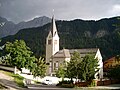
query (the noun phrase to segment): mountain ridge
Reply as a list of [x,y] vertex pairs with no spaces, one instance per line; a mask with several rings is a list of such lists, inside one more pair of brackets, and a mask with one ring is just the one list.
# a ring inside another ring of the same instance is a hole
[[[91,20],[93,21],[86,21],[78,19],[69,21],[57,21],[56,23],[58,31],[58,33],[60,37],[60,49],[65,48],[71,49],[88,48],[93,48],[97,47],[100,48],[104,60],[105,60],[109,58],[118,54],[120,54],[120,47],[119,49],[120,43],[120,37],[119,32],[120,32],[119,28],[114,25],[116,25],[120,23],[120,20],[116,19],[119,17],[114,17],[112,18],[106,19],[102,19],[97,21]],[[21,39],[25,40],[25,41],[27,44],[38,58],[41,55],[45,55],[45,40],[48,34],[50,27],[50,23],[47,24],[41,27],[29,28],[20,30],[19,32],[14,35],[9,36],[2,38],[2,40],[1,44],[3,44],[7,41],[13,41],[16,39],[20,40]]]
[[[16,24],[11,21],[8,21],[7,19],[0,17],[0,38],[10,35],[13,35],[17,33],[20,29],[29,28],[42,26],[50,22],[52,20],[48,17],[44,16],[40,17],[38,17],[33,19],[29,21],[23,22],[19,22],[21,23]],[[3,24],[4,22],[4,26]]]

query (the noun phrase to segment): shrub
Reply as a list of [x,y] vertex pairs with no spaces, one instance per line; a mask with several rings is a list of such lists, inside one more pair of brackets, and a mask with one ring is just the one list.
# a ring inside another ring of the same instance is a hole
[[97,86],[97,82],[94,80],[93,80],[89,83],[88,87],[92,87]]
[[73,81],[61,81],[55,86],[58,86],[66,88],[73,88],[74,86]]
[[74,86],[74,84],[70,83],[72,84],[62,84],[61,87],[68,88],[73,88]]

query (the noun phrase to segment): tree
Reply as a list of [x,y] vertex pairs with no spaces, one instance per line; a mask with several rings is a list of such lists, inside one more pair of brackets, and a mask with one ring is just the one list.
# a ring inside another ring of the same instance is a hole
[[95,74],[98,70],[98,63],[97,59],[94,58],[94,56],[86,55],[83,59],[81,63],[82,67],[81,70],[82,68],[82,74],[83,80],[88,81],[94,79],[94,76]]
[[12,66],[17,66],[17,68],[23,68],[24,67],[31,70],[34,63],[36,59],[33,55],[33,52],[29,50],[31,49],[25,45],[27,44],[22,40],[17,40],[13,42],[14,43],[8,42],[6,43],[4,48],[3,51],[4,53],[5,51],[5,56],[9,56],[5,59],[5,62],[8,62],[6,63]]
[[[2,58],[6,58],[3,56],[2,50],[3,52],[4,46],[3,44],[1,47],[0,45],[0,64],[2,62]],[[0,41],[1,43],[1,39]]]
[[35,76],[39,76],[44,77],[46,72],[46,65],[44,60],[45,59],[41,57],[35,61],[35,66],[33,67],[32,74]]
[[80,69],[81,65],[80,67],[81,61],[80,54],[78,52],[74,52],[70,60],[70,62],[68,62],[67,67],[67,74],[69,78],[71,78],[72,81],[72,78],[78,78],[79,73],[80,71]]
[[29,47],[27,47],[25,42],[22,40],[17,40],[13,42],[14,43],[8,42],[6,43],[4,48],[3,48],[2,52],[4,55],[3,54],[4,60],[4,61],[7,65],[14,66],[15,66],[20,69],[25,67],[25,68],[30,70],[34,76],[45,76],[46,69],[46,65],[43,58],[40,57],[39,59],[35,58],[35,56],[33,56],[33,52],[31,51]]
[[61,64],[58,69],[57,71],[56,69],[56,76],[60,78],[62,78],[62,81],[66,75],[66,64],[65,66],[66,62],[63,63],[65,64]]
[[108,72],[108,77],[111,78],[120,80],[120,66],[118,65],[114,66],[116,67],[111,68]]

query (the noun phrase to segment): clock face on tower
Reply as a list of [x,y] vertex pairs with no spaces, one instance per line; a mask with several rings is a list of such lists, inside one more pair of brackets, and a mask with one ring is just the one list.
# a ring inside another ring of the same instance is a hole
[[48,41],[49,46],[52,42],[52,40],[48,40]]

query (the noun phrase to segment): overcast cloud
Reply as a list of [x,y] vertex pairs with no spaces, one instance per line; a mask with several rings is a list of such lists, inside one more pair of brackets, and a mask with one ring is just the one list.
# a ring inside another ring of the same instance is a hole
[[94,20],[103,18],[107,18],[115,16],[119,16],[120,14],[120,0],[0,0],[0,16],[7,18],[9,20],[16,22],[24,21],[29,20],[35,17],[42,16],[46,16],[51,17],[52,15],[52,11],[53,9],[55,10],[54,14],[55,12],[56,19],[69,20],[75,19]]

